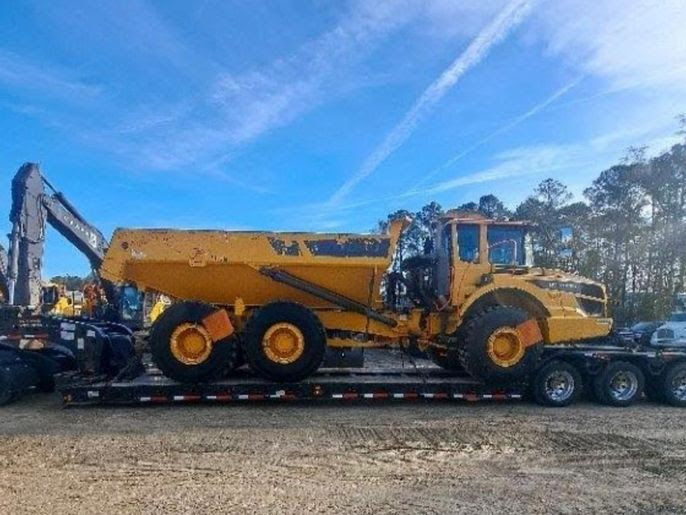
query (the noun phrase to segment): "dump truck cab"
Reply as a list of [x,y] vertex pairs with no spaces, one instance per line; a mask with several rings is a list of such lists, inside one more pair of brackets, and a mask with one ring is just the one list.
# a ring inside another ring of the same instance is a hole
[[477,215],[457,215],[445,216],[438,225],[435,236],[437,242],[434,269],[436,293],[445,297],[461,316],[466,315],[468,310],[485,302],[484,295],[499,296],[501,301],[525,308],[541,318],[590,318],[593,325],[598,325],[597,334],[562,335],[557,321],[552,321],[553,331],[550,343],[566,340],[583,339],[607,334],[612,321],[606,318],[606,293],[603,285],[581,276],[556,269],[537,267],[534,263],[530,224],[519,221],[496,221]]
[[495,221],[476,214],[467,215],[453,214],[442,218],[436,229],[434,237],[436,258],[435,265],[436,289],[438,293],[449,297],[454,305],[460,305],[471,292],[469,287],[477,283],[477,278],[498,270],[526,269],[533,267],[533,250],[528,223],[513,221]]

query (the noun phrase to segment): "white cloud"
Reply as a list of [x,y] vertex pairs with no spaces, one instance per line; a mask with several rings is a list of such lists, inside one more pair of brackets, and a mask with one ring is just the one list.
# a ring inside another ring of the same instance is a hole
[[650,88],[686,89],[686,3],[682,0],[567,0],[563,2],[548,2],[546,8],[539,11],[535,30],[547,43],[548,51],[555,56],[562,56],[584,73],[606,79],[615,88],[635,87]]
[[485,27],[468,46],[438,78],[423,92],[403,118],[365,160],[361,166],[330,198],[331,203],[338,203],[359,183],[374,172],[397,148],[403,144],[412,133],[421,119],[431,110],[468,70],[480,62],[494,46],[504,39],[527,15],[533,5],[533,0],[514,0],[503,9],[494,20]]
[[551,173],[577,165],[582,161],[587,162],[589,158],[584,155],[584,146],[576,144],[566,145],[552,143],[539,145],[516,147],[497,154],[493,159],[495,163],[481,170],[469,173],[423,187],[410,190],[398,195],[390,195],[364,200],[334,204],[328,202],[311,204],[281,211],[293,214],[308,213],[308,224],[314,222],[311,213],[318,213],[315,222],[318,228],[328,227],[331,223],[331,217],[356,211],[365,206],[383,205],[389,202],[408,201],[415,198],[428,198],[435,199],[437,195],[472,185],[544,173]]
[[[133,113],[108,131],[87,135],[91,139],[98,138],[104,145],[109,139],[114,142],[108,146],[122,155],[134,156],[150,166],[161,169],[173,169],[209,161],[257,138],[275,128],[285,125],[334,96],[352,79],[346,75],[355,64],[369,54],[386,35],[404,25],[417,16],[419,2],[406,0],[388,3],[359,2],[331,29],[302,46],[293,54],[276,59],[266,66],[238,73],[220,70],[198,95],[181,103],[159,104]],[[118,138],[123,131],[130,136],[126,142]]]
[[545,109],[565,94],[580,82],[582,78],[576,78],[555,91],[555,92],[525,112],[499,127],[463,150],[436,168],[425,174],[418,183],[418,185],[424,184],[438,173],[443,170],[453,165],[461,159],[494,138],[511,130],[530,118],[534,116]]
[[574,145],[565,145],[551,144],[549,145],[542,145],[519,147],[500,153],[495,157],[498,163],[480,171],[464,175],[424,188],[409,191],[407,196],[431,196],[465,186],[534,174],[551,172],[569,167],[583,155],[580,148]]
[[97,97],[102,89],[97,85],[88,83],[79,79],[73,71],[58,67],[35,63],[15,54],[0,49],[0,83],[23,92],[37,92],[55,98],[77,102]]

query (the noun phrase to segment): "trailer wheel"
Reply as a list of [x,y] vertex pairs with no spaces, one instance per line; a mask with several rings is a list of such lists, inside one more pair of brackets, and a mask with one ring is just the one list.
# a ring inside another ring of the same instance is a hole
[[542,406],[561,407],[568,406],[577,400],[582,390],[582,378],[576,367],[567,362],[559,360],[554,360],[543,366],[537,373],[532,380],[531,389],[535,402]]
[[673,406],[682,407],[686,407],[686,362],[680,362],[670,367],[664,375],[662,382],[662,396],[665,402]]
[[460,362],[466,371],[475,378],[487,381],[508,381],[520,379],[534,370],[538,362],[542,346],[542,336],[537,321],[522,309],[503,305],[490,308],[473,316],[466,323],[464,339],[458,348]]
[[246,325],[243,349],[250,367],[260,375],[268,379],[281,382],[299,381],[315,372],[323,361],[326,349],[326,335],[322,324],[313,312],[300,304],[279,300],[261,308],[251,316]]
[[644,375],[638,367],[628,362],[619,361],[609,363],[606,368],[595,377],[594,382],[594,390],[596,397],[600,402],[611,406],[622,407],[629,406],[641,397],[644,389],[645,381]]
[[218,341],[213,341],[202,323],[204,319],[216,311],[215,307],[199,302],[181,302],[171,306],[160,315],[153,326],[149,338],[150,348],[154,362],[167,377],[183,382],[204,382],[219,378],[227,369],[234,366],[237,354],[236,340],[233,335]]

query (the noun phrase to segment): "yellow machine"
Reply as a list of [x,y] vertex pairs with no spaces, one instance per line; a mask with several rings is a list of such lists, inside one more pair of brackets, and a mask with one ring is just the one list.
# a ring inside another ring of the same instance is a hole
[[146,318],[146,322],[151,324],[155,322],[161,315],[171,304],[170,299],[165,295],[160,294],[156,294],[154,300],[152,307]]
[[[82,304],[76,301],[78,296],[73,292],[68,292],[63,284],[46,283],[41,286],[41,305],[44,310],[48,310],[50,314],[68,317],[80,316],[82,313]],[[78,297],[81,298],[80,291]]]
[[294,381],[306,377],[320,366],[326,346],[371,347],[416,343],[444,368],[462,368],[479,379],[504,381],[522,378],[535,368],[543,346],[607,336],[612,324],[606,317],[605,287],[587,279],[559,271],[534,267],[526,223],[501,222],[453,213],[441,219],[432,238],[433,250],[425,256],[416,256],[391,265],[399,237],[408,220],[392,221],[387,235],[368,235],[119,229],[115,232],[99,271],[102,277],[115,283],[133,283],[140,289],[164,294],[176,300],[155,322],[149,339],[156,364],[169,376],[184,381],[204,381],[226,374],[243,355],[258,374],[277,381]]

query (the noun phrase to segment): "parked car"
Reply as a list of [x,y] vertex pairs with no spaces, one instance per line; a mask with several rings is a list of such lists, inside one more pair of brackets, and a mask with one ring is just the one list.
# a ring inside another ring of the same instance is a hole
[[665,321],[643,321],[635,324],[630,328],[631,336],[635,342],[644,345],[649,345],[653,334],[657,329],[665,323]]
[[686,312],[678,312],[672,314],[667,322],[658,328],[653,334],[650,341],[652,345],[665,347],[686,347]]

